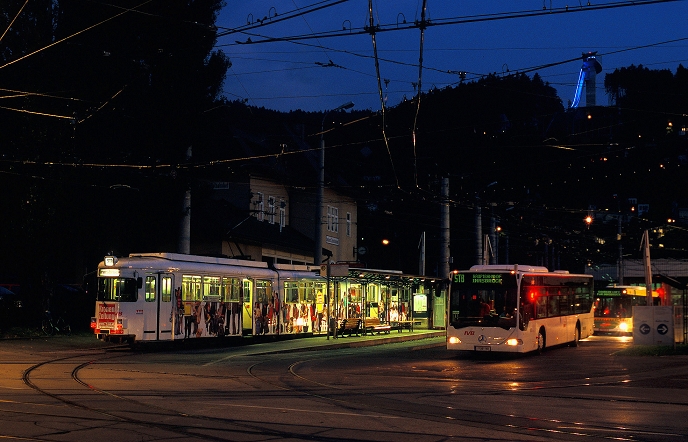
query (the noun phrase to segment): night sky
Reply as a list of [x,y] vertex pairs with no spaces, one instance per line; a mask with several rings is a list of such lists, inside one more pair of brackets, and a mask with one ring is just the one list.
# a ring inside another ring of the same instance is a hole
[[[296,110],[325,111],[352,100],[358,110],[381,108],[380,90],[388,107],[414,96],[419,86],[422,91],[457,85],[463,75],[465,82],[490,74],[505,75],[516,72],[536,73],[556,88],[564,105],[573,98],[584,52],[596,51],[603,70],[597,78],[597,105],[609,104],[604,89],[604,75],[622,67],[642,65],[651,69],[668,69],[674,73],[679,64],[688,65],[688,1],[568,1],[552,0],[490,1],[376,0],[372,2],[379,77],[377,70],[372,34],[365,30],[370,27],[369,0],[253,0],[227,3],[217,22],[220,35],[217,45],[229,56],[233,64],[227,75],[224,93],[229,100],[244,100],[250,105],[283,111]],[[420,27],[424,2],[426,26],[422,32]],[[270,39],[287,39],[291,41],[264,42]],[[423,71],[419,71],[419,61],[422,56]]]

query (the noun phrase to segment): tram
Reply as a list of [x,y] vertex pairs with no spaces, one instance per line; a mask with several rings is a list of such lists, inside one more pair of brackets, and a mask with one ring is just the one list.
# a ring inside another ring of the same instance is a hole
[[97,295],[95,314],[91,319],[91,327],[98,339],[133,343],[137,341],[165,341],[214,337],[255,335],[268,335],[327,332],[327,325],[322,312],[326,309],[324,292],[326,288],[325,281],[318,273],[319,269],[311,266],[277,264],[271,268],[264,262],[169,253],[135,253],[123,258],[108,255],[98,264]]
[[[594,334],[632,334],[633,330],[633,323],[632,312],[634,306],[647,306],[646,287],[640,286],[611,286],[596,291],[594,317]],[[660,305],[660,297],[658,291],[652,290],[653,305]]]

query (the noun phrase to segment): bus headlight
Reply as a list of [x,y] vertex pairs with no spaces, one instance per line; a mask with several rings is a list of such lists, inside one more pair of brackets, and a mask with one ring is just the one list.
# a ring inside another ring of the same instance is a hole
[[448,340],[449,343],[452,344],[460,344],[461,342],[461,340],[457,337],[450,337]]
[[627,332],[628,330],[628,323],[624,322],[620,322],[619,325],[619,330],[623,332]]
[[521,339],[511,338],[507,340],[506,343],[508,346],[512,346],[523,345],[523,341]]

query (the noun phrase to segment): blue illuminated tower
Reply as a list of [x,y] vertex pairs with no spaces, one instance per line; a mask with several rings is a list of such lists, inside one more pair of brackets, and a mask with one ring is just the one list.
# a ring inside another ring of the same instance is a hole
[[582,89],[585,84],[586,91],[586,106],[588,107],[596,105],[596,75],[602,71],[602,65],[597,61],[596,56],[597,52],[582,53],[583,64],[581,68],[573,102],[571,103],[570,108],[578,108],[580,101]]

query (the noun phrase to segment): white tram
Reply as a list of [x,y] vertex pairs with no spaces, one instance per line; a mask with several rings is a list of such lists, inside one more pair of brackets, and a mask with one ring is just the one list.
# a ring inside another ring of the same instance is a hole
[[98,266],[97,296],[95,315],[91,321],[91,327],[98,338],[106,340],[129,341],[161,341],[210,337],[253,335],[268,335],[327,332],[325,295],[326,280],[318,275],[318,269],[310,266],[276,265],[271,269],[263,262],[168,253],[137,253],[121,259],[108,255]]

